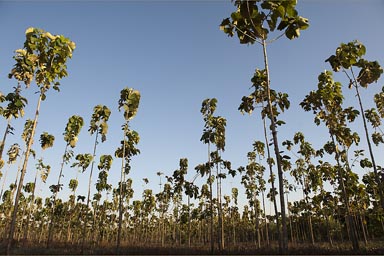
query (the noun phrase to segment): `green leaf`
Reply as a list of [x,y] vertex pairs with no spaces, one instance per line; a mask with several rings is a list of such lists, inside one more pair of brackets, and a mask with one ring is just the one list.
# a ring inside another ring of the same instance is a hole
[[29,27],[26,31],[26,33],[25,31],[26,35],[28,35],[34,32],[35,29],[33,27]]
[[274,31],[276,27],[276,20],[271,18],[272,19],[268,19],[267,21],[270,31]]
[[377,132],[373,132],[371,136],[372,136],[372,140],[375,145],[377,146],[381,143],[384,143],[384,140],[383,135]]
[[283,155],[282,157],[283,159],[287,159],[287,160],[291,159],[291,157],[287,155]]
[[[242,16],[240,12],[233,12],[231,15],[232,20],[234,21],[238,21],[242,19]],[[228,18],[224,20],[229,20]]]
[[371,160],[370,162],[367,158],[366,158],[361,160],[360,161],[360,166],[363,168],[368,168],[366,167],[371,168],[373,167]]
[[282,19],[285,15],[285,10],[284,6],[280,5],[276,10],[275,8],[275,11]]

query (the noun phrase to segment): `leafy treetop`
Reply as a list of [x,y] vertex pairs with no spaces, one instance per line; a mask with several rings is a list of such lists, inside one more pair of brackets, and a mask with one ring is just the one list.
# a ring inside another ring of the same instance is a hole
[[53,83],[53,88],[58,91],[60,83],[57,81],[68,75],[66,63],[67,59],[72,57],[72,53],[76,46],[74,42],[62,35],[53,35],[41,29],[31,27],[26,30],[26,40],[24,44],[24,48],[15,51],[16,55],[14,57],[16,63],[10,73],[9,78],[13,77],[22,82],[28,87],[29,87],[34,78],[43,96],[43,100],[45,99],[44,94],[50,87]]
[[300,35],[300,30],[304,30],[309,27],[308,19],[300,16],[295,8],[298,0],[277,0],[273,1],[261,0],[252,1],[243,0],[232,1],[238,9],[232,13],[230,17],[223,20],[220,26],[220,29],[229,36],[234,36],[234,31],[236,31],[241,44],[252,44],[261,40],[267,40],[269,32],[277,31],[284,31],[285,36],[290,39],[298,38]]

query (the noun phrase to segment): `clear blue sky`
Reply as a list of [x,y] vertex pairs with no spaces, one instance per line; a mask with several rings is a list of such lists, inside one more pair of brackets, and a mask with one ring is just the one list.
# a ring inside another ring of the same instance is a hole
[[[98,144],[97,159],[102,154],[113,154],[121,138],[120,126],[124,123],[122,113],[118,113],[117,106],[120,90],[127,86],[141,91],[142,97],[138,114],[131,124],[132,128],[139,132],[141,139],[139,146],[142,154],[133,158],[131,175],[136,197],[140,197],[143,186],[142,178],[147,177],[151,181],[146,187],[158,191],[158,170],[170,176],[178,166],[179,159],[185,157],[189,159],[188,180],[196,173],[195,166],[206,161],[207,147],[199,141],[203,127],[200,111],[201,103],[205,98],[217,97],[218,103],[217,114],[227,118],[227,143],[223,158],[230,160],[235,168],[247,164],[246,153],[251,150],[253,141],[263,139],[262,123],[256,111],[252,116],[242,115],[237,111],[242,96],[250,94],[250,80],[256,68],[263,68],[261,47],[257,45],[240,45],[236,38],[228,38],[219,28],[222,19],[228,17],[235,8],[230,1],[104,1],[0,1],[0,91],[6,95],[17,82],[8,79],[7,75],[14,63],[12,57],[15,50],[22,47],[25,39],[25,30],[29,27],[38,27],[55,34],[62,34],[73,40],[77,47],[68,65],[69,76],[61,81],[61,92],[50,91],[42,105],[37,131],[37,136],[46,131],[56,136],[55,147],[43,153],[44,161],[53,167],[47,184],[56,183],[61,159],[65,145],[62,135],[69,116],[75,114],[82,115],[86,124],[81,133],[75,153],[91,153],[94,139],[87,131],[93,107],[98,104],[104,104],[112,110],[106,142]],[[379,0],[359,1],[333,1],[307,0],[298,2],[299,14],[309,19],[310,27],[297,39],[292,41],[282,38],[269,46],[272,89],[289,93],[292,108],[281,117],[287,124],[279,129],[279,140],[291,139],[295,131],[302,131],[315,147],[320,147],[325,143],[327,136],[325,129],[314,126],[312,114],[304,112],[298,105],[309,91],[315,89],[319,73],[331,67],[323,61],[332,54],[340,43],[358,39],[368,48],[366,58],[384,63],[384,29],[384,2]],[[25,118],[32,118],[37,101],[36,86],[23,92],[29,101],[24,119],[14,121],[15,135],[8,138],[6,147],[19,140]],[[384,80],[382,79],[363,94],[368,107],[372,103],[372,95],[380,90]],[[116,159],[108,180],[115,186],[119,178],[120,161]],[[64,192],[60,195],[66,198],[68,180],[75,177],[75,171],[66,166],[64,170]],[[80,175],[79,194],[85,194],[89,173],[88,169],[86,174]],[[229,193],[231,186],[242,187],[238,179],[227,178],[224,193]],[[31,181],[34,174],[34,162],[30,160],[26,181]],[[346,90],[346,97],[352,100],[347,102],[356,106],[353,93]],[[40,156],[39,143],[36,135],[34,147]],[[0,120],[0,135],[4,132],[5,120]],[[40,194],[48,195],[48,184]],[[6,178],[14,181],[15,171]],[[344,76],[335,76],[339,80],[345,82]],[[97,169],[95,169],[93,184],[97,178]]]

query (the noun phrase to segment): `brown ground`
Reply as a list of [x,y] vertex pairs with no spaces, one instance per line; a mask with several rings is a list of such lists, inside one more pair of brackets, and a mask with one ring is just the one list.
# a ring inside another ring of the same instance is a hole
[[[379,241],[377,242],[373,242],[359,251],[354,251],[346,244],[342,246],[330,248],[327,244],[318,244],[314,246],[307,244],[302,244],[290,245],[290,251],[283,253],[289,255],[384,255],[384,241]],[[210,253],[209,247],[194,247],[190,248],[182,247],[176,247],[136,246],[122,246],[120,250],[119,254],[124,255],[209,255]],[[21,255],[77,255],[81,254],[81,246],[55,243],[48,250],[44,244],[29,244],[15,243],[12,254]],[[213,254],[220,255],[278,255],[279,253],[277,247],[256,249],[254,245],[246,244],[235,247],[237,248],[229,248],[221,252],[217,251]],[[84,250],[84,255],[116,255],[116,250],[114,246],[105,246],[92,249],[88,245]],[[0,254],[6,254],[5,243],[1,243],[0,248]]]

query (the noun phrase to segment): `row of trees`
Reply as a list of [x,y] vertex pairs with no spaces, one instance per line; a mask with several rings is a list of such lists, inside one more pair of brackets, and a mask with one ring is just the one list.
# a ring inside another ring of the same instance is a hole
[[[69,38],[33,28],[27,29],[24,48],[17,50],[14,58],[16,63],[9,76],[17,81],[14,91],[0,97],[2,103],[1,112],[6,121],[6,128],[0,147],[1,167],[4,171],[1,193],[1,216],[2,236],[10,253],[15,239],[19,241],[45,243],[48,248],[58,242],[76,244],[83,250],[90,245],[92,248],[114,244],[118,253],[122,245],[199,246],[208,244],[211,252],[251,242],[256,248],[277,246],[282,253],[288,249],[288,241],[294,244],[300,242],[311,243],[328,242],[330,246],[350,240],[353,249],[359,249],[361,240],[367,245],[369,241],[384,235],[383,170],[375,161],[373,146],[384,142],[380,128],[384,112],[384,89],[373,97],[375,108],[365,109],[359,90],[377,81],[383,72],[378,62],[364,59],[366,48],[358,41],[342,44],[327,60],[333,71],[345,73],[349,82],[348,87],[356,91],[358,110],[353,107],[344,107],[342,84],[334,81],[332,71],[325,71],[319,75],[317,88],[309,93],[299,105],[306,111],[312,111],[316,125],[325,124],[329,137],[322,148],[316,149],[305,138],[303,132],[297,132],[291,140],[278,141],[277,128],[285,124],[278,116],[290,107],[288,94],[271,89],[268,62],[267,45],[283,36],[292,39],[299,37],[300,31],[308,27],[308,20],[298,15],[295,1],[235,1],[236,11],[223,21],[220,28],[230,36],[237,34],[241,44],[259,43],[263,48],[264,67],[255,71],[250,95],[242,98],[239,110],[243,113],[250,113],[259,108],[263,122],[262,140],[253,142],[253,150],[246,155],[247,165],[233,168],[231,162],[222,158],[225,147],[226,118],[215,115],[217,99],[204,99],[201,109],[204,125],[201,141],[207,146],[207,161],[196,166],[194,179],[187,180],[188,158],[180,159],[179,168],[162,180],[164,174],[159,171],[160,191],[155,195],[152,189],[144,189],[141,199],[133,200],[132,180],[129,176],[132,157],[140,153],[137,147],[140,138],[138,133],[129,127],[138,110],[140,99],[140,92],[126,87],[120,93],[118,109],[123,111],[122,140],[114,154],[97,156],[97,145],[107,139],[110,109],[103,105],[95,105],[88,131],[94,138],[93,153],[74,153],[84,121],[81,116],[74,115],[69,118],[63,136],[66,143],[56,184],[50,185],[51,195],[44,199],[35,195],[38,177],[45,183],[51,168],[40,158],[36,167],[36,175],[33,182],[24,183],[29,157],[36,155],[33,146],[40,105],[45,100],[48,89],[59,90],[59,80],[67,75],[66,64],[76,46]],[[12,134],[12,119],[23,117],[28,100],[22,96],[22,83],[28,88],[34,82],[40,91],[34,119],[26,121],[22,137],[25,144],[23,150],[16,144],[10,146],[4,155],[7,135]],[[79,183],[78,177],[69,181],[70,196],[67,200],[58,195],[65,187],[61,180],[63,169],[69,167],[84,172],[90,169],[86,196],[76,194]],[[248,202],[241,211],[238,204],[239,190],[234,186],[231,195],[222,195],[222,179],[239,174]],[[357,147],[361,136],[352,130],[350,124],[356,121],[360,116],[362,120],[369,156],[365,157],[364,150]],[[121,158],[121,176],[118,184],[108,184],[108,174],[114,160]],[[16,181],[5,190],[5,181],[9,167],[18,162],[19,166]],[[39,139],[42,151],[53,146],[55,138],[44,132]],[[99,171],[94,195],[91,191],[95,162]],[[302,190],[302,199],[290,202],[289,195],[294,190]],[[357,163],[368,171],[361,179],[356,173]],[[266,199],[273,203],[274,214],[267,215]],[[282,35],[268,41],[268,34],[281,30]],[[208,178],[201,187],[194,182],[199,176]],[[353,149],[353,161],[349,160]]]
[[[351,198],[350,189],[358,179],[356,174],[352,171],[354,167],[349,161],[348,153],[353,144],[357,145],[360,139],[358,134],[350,129],[347,124],[354,121],[361,112],[370,159],[364,158],[360,163],[361,167],[372,167],[376,187],[375,192],[381,204],[373,203],[374,207],[380,215],[384,207],[383,203],[383,177],[381,168],[376,165],[372,147],[371,140],[378,144],[382,141],[382,133],[375,131],[370,138],[367,121],[376,129],[381,125],[379,113],[382,107],[381,94],[374,95],[377,109],[364,110],[359,91],[359,87],[367,88],[369,84],[378,81],[383,71],[377,61],[364,60],[365,48],[361,43],[355,41],[338,47],[335,54],[327,59],[334,71],[345,73],[349,80],[349,88],[353,87],[356,91],[360,112],[352,107],[343,108],[343,96],[340,83],[334,81],[330,71],[323,72],[319,77],[318,89],[309,93],[300,105],[305,111],[312,111],[315,116],[314,121],[316,125],[325,124],[329,132],[330,140],[319,151],[309,148],[309,143],[304,144],[305,148],[300,148],[298,153],[304,154],[304,158],[299,158],[295,164],[311,174],[310,170],[314,165],[309,161],[312,156],[323,157],[325,152],[334,156],[336,163],[334,167],[336,172],[332,177],[338,181],[337,189],[341,196],[349,236],[354,250],[359,250],[358,234],[351,209]],[[291,40],[300,36],[300,31],[308,28],[308,20],[298,15],[295,7],[298,1],[234,1],[237,10],[231,14],[230,18],[224,19],[220,28],[232,38],[236,31],[241,44],[251,44],[258,43],[263,47],[264,69],[257,69],[252,80],[254,91],[247,97],[243,97],[239,110],[244,112],[251,113],[257,105],[261,104],[262,119],[267,118],[270,122],[270,129],[275,156],[273,160],[268,152],[268,163],[270,167],[276,162],[278,173],[279,195],[282,220],[280,242],[280,252],[288,248],[288,241],[287,218],[285,210],[283,171],[291,171],[290,156],[284,154],[279,148],[279,143],[277,135],[277,127],[284,124],[284,121],[277,119],[280,113],[289,108],[290,104],[286,93],[277,92],[271,89],[268,62],[267,45],[284,36]],[[316,189],[309,186],[303,187],[304,201],[308,202],[309,193],[315,193]],[[283,33],[267,42],[269,34],[275,31],[282,31]],[[282,144],[289,150],[293,143],[285,140]],[[294,143],[304,143],[304,138],[301,134]],[[354,156],[359,157],[363,155],[363,150],[356,150]],[[308,183],[303,174],[301,184]],[[319,159],[320,164],[330,164]],[[309,218],[310,231],[312,229],[311,218]],[[266,136],[266,146],[269,142]],[[278,211],[275,206],[276,217]],[[279,231],[281,225],[277,224]],[[323,177],[323,181],[329,180]],[[297,180],[294,172],[293,177]],[[313,231],[311,237],[313,242]]]

